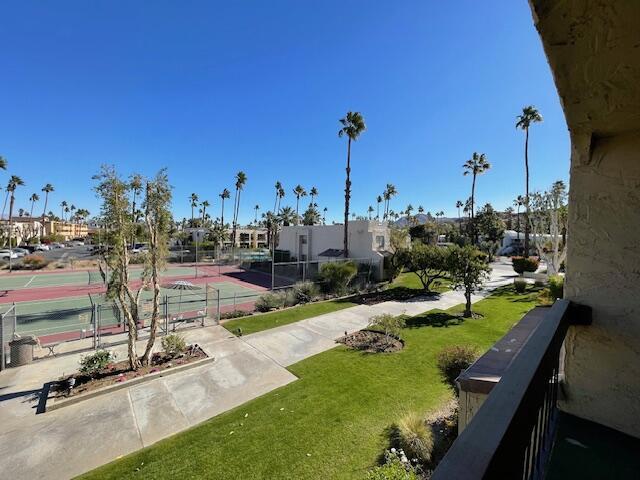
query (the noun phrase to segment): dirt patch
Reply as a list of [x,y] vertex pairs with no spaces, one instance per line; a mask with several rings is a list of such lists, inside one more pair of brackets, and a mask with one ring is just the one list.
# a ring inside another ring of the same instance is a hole
[[54,389],[54,398],[67,398],[79,396],[105,387],[173,368],[195,362],[208,357],[206,353],[197,344],[190,346],[183,354],[173,357],[161,352],[153,353],[151,365],[142,367],[135,371],[130,370],[128,360],[112,363],[92,377],[86,374],[78,373],[63,377],[58,382]]
[[362,330],[340,338],[336,341],[341,343],[352,349],[373,353],[390,353],[398,351],[404,347],[404,343],[401,339],[391,336],[387,337],[384,333],[370,330]]

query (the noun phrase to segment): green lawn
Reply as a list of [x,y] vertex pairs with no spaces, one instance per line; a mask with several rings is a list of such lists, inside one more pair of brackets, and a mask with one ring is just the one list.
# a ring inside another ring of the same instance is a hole
[[471,344],[486,350],[528,311],[535,305],[535,294],[516,296],[508,288],[473,306],[484,318],[463,321],[444,312],[433,311],[410,319],[402,334],[407,346],[400,352],[391,354],[365,354],[339,347],[307,359],[289,368],[300,379],[206,422],[199,426],[100,468],[83,477],[96,479],[149,478],[200,478],[285,479],[360,478],[372,466],[388,444],[387,429],[403,412],[414,409],[425,413],[438,407],[452,395],[440,378],[435,365],[436,356],[443,347],[453,344]]
[[351,307],[357,304],[347,300],[333,300],[330,301],[308,304],[270,313],[244,317],[227,321],[222,324],[226,329],[233,333],[240,327],[244,336],[249,334],[292,323],[301,320]]

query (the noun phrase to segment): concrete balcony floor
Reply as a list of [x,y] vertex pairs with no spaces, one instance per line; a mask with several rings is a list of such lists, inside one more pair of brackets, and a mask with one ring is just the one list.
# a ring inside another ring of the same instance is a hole
[[571,415],[560,413],[557,434],[545,480],[592,479],[613,479],[620,480],[640,478],[640,440],[593,422],[587,421]]

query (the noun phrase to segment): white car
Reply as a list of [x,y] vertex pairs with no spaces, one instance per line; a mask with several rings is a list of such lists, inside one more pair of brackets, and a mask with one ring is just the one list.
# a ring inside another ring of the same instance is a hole
[[39,244],[34,246],[34,251],[49,251],[50,249],[49,245],[45,244]]
[[6,249],[2,249],[1,251],[0,249],[0,259],[5,260],[13,259],[17,259],[18,255],[14,252],[10,250]]
[[65,248],[65,245],[61,243],[56,242],[49,245],[50,249],[58,249]]
[[13,251],[19,257],[23,257],[29,254],[29,252],[28,250],[23,248],[17,247],[18,248],[14,248]]

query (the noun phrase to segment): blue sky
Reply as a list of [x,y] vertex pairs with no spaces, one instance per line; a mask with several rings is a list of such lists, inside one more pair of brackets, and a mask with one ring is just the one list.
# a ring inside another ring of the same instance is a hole
[[[97,213],[91,178],[103,163],[114,164],[124,175],[135,171],[147,175],[168,166],[176,217],[189,216],[188,196],[192,191],[213,204],[213,214],[219,214],[219,191],[233,186],[233,174],[242,169],[249,177],[242,199],[241,221],[252,220],[254,204],[273,209],[273,185],[277,179],[285,184],[288,202],[295,203],[291,191],[296,184],[320,189],[319,207],[328,207],[328,218],[339,220],[343,208],[346,141],[337,137],[338,120],[348,110],[362,111],[369,129],[352,148],[353,211],[362,215],[389,181],[400,190],[391,207],[398,210],[410,203],[453,216],[455,201],[469,196],[470,178],[462,176],[461,164],[475,151],[484,152],[494,167],[478,181],[477,201],[503,208],[524,190],[523,133],[514,128],[515,117],[524,105],[536,104],[545,120],[531,131],[531,188],[541,189],[569,175],[569,140],[565,121],[527,1],[334,1],[310,2],[295,0],[223,2],[201,1],[73,1],[51,2],[17,0],[0,5],[0,56],[3,74],[0,92],[0,154],[9,160],[9,174],[19,174],[28,184],[17,191],[17,207],[28,207],[27,198],[49,181],[57,188],[50,201],[54,206],[64,200]],[[6,173],[0,173],[0,183],[6,183]]]

